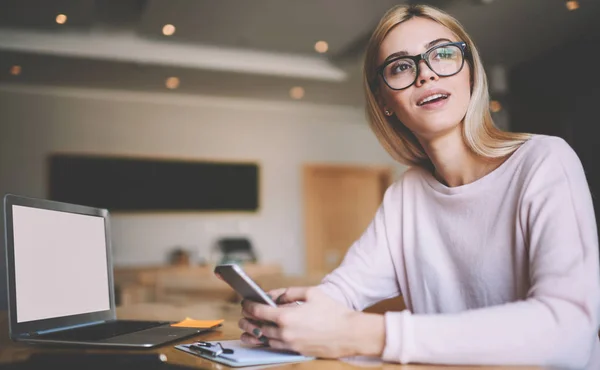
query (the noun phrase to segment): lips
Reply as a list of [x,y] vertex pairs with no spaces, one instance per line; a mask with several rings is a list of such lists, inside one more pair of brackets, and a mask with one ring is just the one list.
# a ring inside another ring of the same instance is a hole
[[451,94],[448,92],[444,90],[438,89],[434,89],[436,90],[430,90],[424,93],[418,98],[417,102],[417,106],[423,106],[428,104],[431,103],[447,99]]

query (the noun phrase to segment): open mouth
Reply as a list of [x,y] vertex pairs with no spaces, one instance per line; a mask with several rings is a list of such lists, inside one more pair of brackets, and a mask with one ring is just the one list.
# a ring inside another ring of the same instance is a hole
[[418,102],[417,103],[418,106],[423,106],[429,104],[435,103],[439,101],[447,99],[449,96],[449,94],[445,94],[439,93],[438,94],[434,94],[427,97],[423,99]]

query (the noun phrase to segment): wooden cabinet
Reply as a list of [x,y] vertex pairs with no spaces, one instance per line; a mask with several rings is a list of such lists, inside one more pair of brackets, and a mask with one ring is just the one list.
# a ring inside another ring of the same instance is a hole
[[[213,273],[214,267],[210,265],[202,266],[146,266],[114,267],[114,278],[117,304],[119,306],[143,302],[159,302],[182,303],[219,300],[234,301],[238,298],[235,292],[225,283],[217,278]],[[273,280],[284,275],[281,268],[278,264],[243,264],[243,269],[249,276],[257,281]]]

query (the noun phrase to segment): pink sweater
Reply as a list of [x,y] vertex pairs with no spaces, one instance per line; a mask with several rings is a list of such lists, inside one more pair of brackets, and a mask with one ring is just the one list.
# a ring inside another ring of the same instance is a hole
[[350,248],[342,264],[325,278],[321,287],[330,296],[357,310],[361,310],[379,301],[402,294],[408,310],[385,313],[386,339],[383,360],[404,363],[543,365],[592,369],[600,369],[600,343],[598,339],[600,304],[600,284],[598,238],[591,196],[580,160],[568,144],[560,138],[538,135],[526,142],[496,170],[473,183],[453,188],[446,187],[425,170],[413,167],[387,190],[382,204],[367,230]]

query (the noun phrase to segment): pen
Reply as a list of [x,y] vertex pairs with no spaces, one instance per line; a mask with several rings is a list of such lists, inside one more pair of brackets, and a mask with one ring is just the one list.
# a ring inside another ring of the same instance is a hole
[[201,342],[196,342],[188,346],[188,348],[202,353],[208,354],[214,357],[220,356],[222,354],[234,354],[234,349],[224,348],[220,342],[210,343],[212,342],[207,342],[199,341]]
[[199,352],[211,355],[211,356],[216,357],[222,354],[223,350],[219,348],[212,349],[213,346],[208,343],[200,342],[198,343],[190,344],[188,348],[199,351]]

